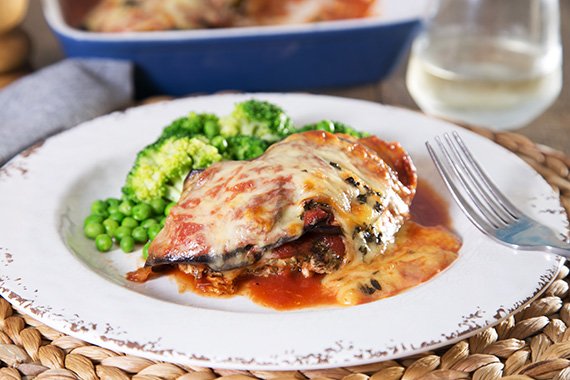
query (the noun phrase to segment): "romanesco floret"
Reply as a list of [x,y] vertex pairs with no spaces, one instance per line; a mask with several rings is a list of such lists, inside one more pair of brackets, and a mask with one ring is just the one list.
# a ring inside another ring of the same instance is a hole
[[224,137],[228,137],[240,135],[252,136],[257,137],[267,142],[271,143],[275,142],[292,133],[294,129],[290,118],[281,108],[269,102],[252,99],[236,104],[232,113],[228,116],[224,117],[220,120],[221,128],[220,132]]

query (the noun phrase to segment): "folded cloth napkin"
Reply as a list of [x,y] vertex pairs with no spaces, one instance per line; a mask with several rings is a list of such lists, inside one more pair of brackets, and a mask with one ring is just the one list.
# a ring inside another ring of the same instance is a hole
[[49,136],[93,118],[127,106],[132,103],[133,93],[132,64],[126,61],[97,59],[68,59],[38,71],[17,81],[0,91],[0,166],[17,153],[29,146]]

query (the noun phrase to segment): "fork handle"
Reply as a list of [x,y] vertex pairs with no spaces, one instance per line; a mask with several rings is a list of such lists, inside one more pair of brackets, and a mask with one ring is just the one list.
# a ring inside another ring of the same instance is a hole
[[566,243],[555,236],[550,229],[549,231],[548,229],[549,235],[541,234],[541,238],[543,239],[543,246],[545,251],[559,255],[564,257],[570,259],[570,244]]
[[548,252],[556,254],[564,257],[570,259],[570,244],[565,243],[561,241],[560,241],[559,245],[555,243],[546,245],[545,247]]
[[543,239],[545,248],[549,252],[557,254],[566,258],[570,258],[570,244],[561,240],[554,231],[549,228],[545,226],[539,226],[541,227],[534,230],[538,232],[538,236]]
[[520,222],[519,228],[507,230],[502,234],[495,236],[501,241],[507,241],[519,249],[526,250],[540,250],[556,254],[570,259],[570,244],[561,240],[553,230],[532,220],[528,219],[525,225],[525,221]]

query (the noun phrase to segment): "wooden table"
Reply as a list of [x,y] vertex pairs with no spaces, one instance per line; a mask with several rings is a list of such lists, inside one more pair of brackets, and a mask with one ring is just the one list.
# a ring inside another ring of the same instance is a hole
[[[570,154],[570,85],[565,85],[556,103],[539,118],[527,126],[515,131],[530,138],[535,142],[543,144]],[[407,60],[403,60],[396,72],[387,80],[383,82],[363,86],[344,88],[317,90],[311,92],[364,99],[414,109],[418,109],[414,102],[409,95],[404,82],[404,76]],[[34,49],[32,61],[34,67],[38,68],[54,62],[64,57],[55,38],[45,23],[41,10],[41,3],[35,0],[31,0],[29,13],[23,25],[32,38]],[[562,35],[564,50],[564,80],[566,84],[570,79],[570,0],[560,0],[561,5]]]

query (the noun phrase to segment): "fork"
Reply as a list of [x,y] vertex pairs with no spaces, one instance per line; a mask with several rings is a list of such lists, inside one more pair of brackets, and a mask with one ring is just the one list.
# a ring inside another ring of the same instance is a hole
[[442,154],[438,154],[429,142],[425,142],[427,149],[446,185],[463,212],[472,223],[480,230],[495,240],[499,242],[519,250],[535,250],[549,252],[570,258],[570,244],[566,243],[559,239],[554,231],[526,215],[515,206],[497,187],[482,169],[457,132],[453,132],[451,137],[447,132],[441,138],[436,136],[435,141]]

